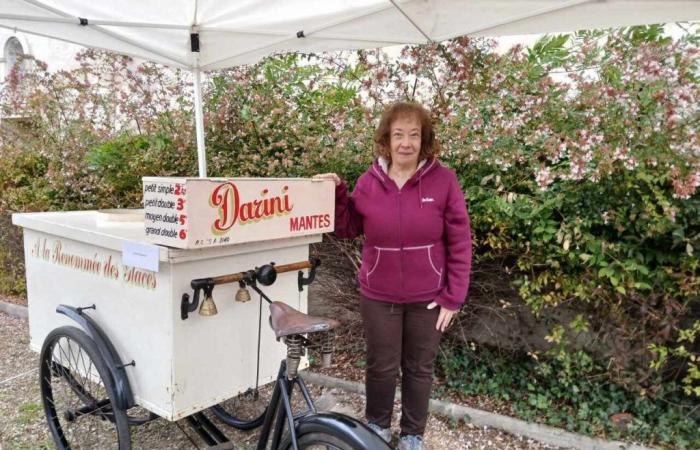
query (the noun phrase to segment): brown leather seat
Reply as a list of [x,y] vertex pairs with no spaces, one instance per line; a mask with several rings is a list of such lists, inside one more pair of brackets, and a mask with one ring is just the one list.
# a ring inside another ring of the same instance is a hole
[[297,334],[302,334],[332,330],[341,324],[337,320],[320,317],[311,316],[303,313],[284,303],[275,301],[270,304],[269,308],[271,313],[270,322],[277,338]]

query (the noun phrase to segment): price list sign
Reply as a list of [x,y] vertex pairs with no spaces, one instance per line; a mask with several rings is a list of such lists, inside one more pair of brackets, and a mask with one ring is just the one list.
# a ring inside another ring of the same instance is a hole
[[145,215],[145,233],[148,238],[164,238],[170,241],[174,239],[185,242],[187,238],[186,191],[185,183],[162,181],[150,181],[143,184]]
[[178,248],[199,248],[323,233],[333,231],[335,186],[331,180],[260,178],[173,178],[143,177],[143,193],[145,213],[145,235],[150,242]]

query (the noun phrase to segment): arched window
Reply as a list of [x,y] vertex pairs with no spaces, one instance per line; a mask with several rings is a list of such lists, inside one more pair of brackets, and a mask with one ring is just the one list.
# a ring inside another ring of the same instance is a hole
[[6,42],[4,48],[4,54],[6,65],[6,70],[10,70],[13,68],[19,57],[23,55],[24,53],[22,46],[19,40],[14,37],[10,37]]

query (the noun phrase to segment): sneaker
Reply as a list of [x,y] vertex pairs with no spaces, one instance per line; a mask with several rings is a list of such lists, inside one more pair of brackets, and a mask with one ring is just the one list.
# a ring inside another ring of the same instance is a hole
[[422,450],[422,446],[423,442],[422,436],[418,435],[404,435],[399,438],[398,450]]
[[384,428],[374,423],[370,422],[367,423],[368,427],[382,438],[385,442],[389,443],[391,440],[391,432],[390,428]]

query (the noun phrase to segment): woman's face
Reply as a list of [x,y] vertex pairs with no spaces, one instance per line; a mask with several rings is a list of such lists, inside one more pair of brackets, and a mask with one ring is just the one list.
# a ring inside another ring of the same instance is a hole
[[421,126],[419,121],[415,117],[407,116],[397,118],[393,121],[390,127],[390,143],[391,163],[397,165],[407,167],[413,167],[417,166],[421,147]]

